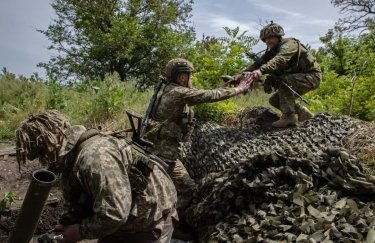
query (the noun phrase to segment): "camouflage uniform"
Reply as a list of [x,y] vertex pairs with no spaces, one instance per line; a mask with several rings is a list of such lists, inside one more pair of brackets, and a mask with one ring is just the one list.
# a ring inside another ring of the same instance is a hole
[[252,71],[259,68],[263,74],[269,74],[274,76],[277,82],[278,91],[271,96],[269,100],[270,104],[283,112],[283,114],[294,113],[298,107],[295,103],[296,98],[292,92],[284,85],[279,81],[281,81],[288,85],[300,95],[304,94],[319,87],[321,79],[321,70],[316,60],[299,41],[299,40],[292,38],[282,38],[278,45],[272,49],[268,49],[261,58],[259,63],[255,63],[244,71]]
[[203,90],[192,88],[182,86],[176,83],[171,82],[166,85],[161,95],[158,99],[153,115],[152,120],[154,124],[146,135],[147,139],[153,142],[155,146],[152,151],[171,165],[170,171],[170,175],[176,187],[178,195],[178,203],[177,208],[179,212],[183,211],[191,199],[196,188],[196,184],[191,178],[183,165],[178,158],[178,150],[180,142],[186,140],[190,135],[193,129],[193,119],[194,115],[190,106],[205,103],[223,100],[234,96],[237,94],[234,88],[221,88],[210,90]]
[[66,165],[62,177],[62,189],[68,212],[61,218],[68,220],[72,223],[80,223],[80,231],[82,238],[91,239],[100,238],[99,242],[169,242],[173,228],[171,220],[171,216],[175,214],[175,206],[177,199],[177,194],[173,183],[165,170],[152,162],[154,166],[149,176],[145,189],[137,194],[133,194],[137,185],[131,185],[129,167],[135,161],[149,161],[148,157],[144,154],[130,145],[128,141],[110,136],[96,135],[95,139],[90,138],[77,147],[78,138],[87,130],[81,126],[72,126],[67,129],[66,138],[59,154],[58,163]]

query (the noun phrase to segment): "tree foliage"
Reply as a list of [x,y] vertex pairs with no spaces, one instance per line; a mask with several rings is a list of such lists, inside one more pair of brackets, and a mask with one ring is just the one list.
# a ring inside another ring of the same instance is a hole
[[[188,54],[188,59],[192,61],[194,65],[193,85],[202,88],[216,88],[220,86],[222,75],[233,75],[238,74],[249,65],[250,61],[246,55],[257,42],[256,39],[246,34],[246,32],[240,32],[239,27],[232,29],[224,26],[227,35],[223,37],[203,37],[202,41],[197,41]],[[236,112],[237,105],[230,100],[221,102],[201,105],[195,108],[198,117],[220,121],[227,115]]]
[[344,30],[352,31],[355,30],[367,30],[369,27],[374,25],[375,17],[375,0],[331,0],[331,2],[334,6],[339,8],[340,12],[343,16],[343,17],[339,19],[338,23],[340,27]]
[[188,26],[192,8],[193,0],[63,0],[53,0],[52,6],[56,13],[57,17],[47,30],[40,30],[53,44],[48,48],[57,54],[46,63],[40,63],[39,66],[44,67],[49,74],[53,74],[60,80],[66,80],[73,77],[78,79],[93,78],[104,79],[106,73],[112,73],[117,72],[123,81],[135,77],[140,81],[150,83],[157,80],[161,69],[168,59],[181,54],[186,46],[192,41],[194,34],[193,28]]
[[[375,31],[369,27],[369,32],[358,37],[352,36],[344,36],[341,30],[337,28],[330,31],[320,39],[324,43],[324,47],[320,48],[317,53],[318,60],[323,69],[323,81],[319,89],[308,94],[309,97],[312,101],[313,107],[315,111],[329,111],[340,114],[347,114],[351,113],[351,115],[365,120],[375,120],[375,80],[374,76],[375,64],[375,44],[374,46]],[[352,95],[353,97],[353,105],[351,110],[350,105]]]
[[239,31],[239,27],[232,29],[225,27],[224,28],[228,36],[220,37],[203,37],[202,41],[197,41],[193,47],[190,50],[188,54],[188,59],[192,61],[195,67],[193,79],[194,84],[200,87],[209,88],[217,88],[221,81],[220,77],[225,74],[232,75],[240,73],[243,69],[247,67],[251,61],[246,55],[257,42],[257,40],[251,36],[246,35],[246,31],[241,33]]

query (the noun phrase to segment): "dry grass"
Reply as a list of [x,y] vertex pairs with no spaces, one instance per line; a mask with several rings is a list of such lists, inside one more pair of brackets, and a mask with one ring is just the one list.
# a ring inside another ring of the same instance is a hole
[[375,123],[366,122],[358,120],[359,127],[353,135],[348,136],[342,141],[342,145],[351,151],[355,155],[363,162],[365,166],[374,171],[375,171]]

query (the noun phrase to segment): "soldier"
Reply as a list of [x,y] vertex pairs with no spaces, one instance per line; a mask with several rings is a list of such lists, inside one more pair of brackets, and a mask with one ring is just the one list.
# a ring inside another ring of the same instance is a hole
[[294,38],[282,38],[284,31],[281,26],[272,22],[264,27],[260,32],[260,39],[267,44],[267,50],[260,60],[245,70],[245,75],[252,75],[256,78],[260,78],[264,74],[269,74],[265,82],[265,93],[272,93],[272,86],[279,90],[271,96],[269,100],[270,104],[281,111],[282,115],[280,119],[272,124],[275,127],[284,127],[290,125],[296,125],[297,121],[295,114],[297,114],[299,123],[305,121],[313,117],[313,115],[307,108],[295,103],[296,97],[288,86],[301,95],[306,93],[319,87],[321,79],[321,70],[315,58],[300,41]]
[[190,106],[205,103],[214,102],[227,99],[236,95],[246,92],[250,87],[252,83],[252,77],[242,78],[238,86],[234,88],[219,88],[211,90],[205,90],[192,88],[191,79],[193,68],[193,64],[186,59],[177,58],[169,61],[166,66],[164,74],[167,82],[162,93],[158,98],[155,107],[153,111],[151,123],[153,124],[146,134],[147,139],[154,143],[153,153],[160,157],[170,165],[169,173],[176,187],[178,195],[178,201],[177,208],[180,216],[189,203],[196,189],[196,184],[189,175],[186,169],[178,158],[178,150],[180,142],[185,141],[192,133],[194,114]]
[[103,134],[94,129],[88,130],[82,126],[70,126],[68,119],[58,111],[50,110],[33,115],[28,119],[16,130],[17,153],[17,159],[19,163],[25,163],[26,159],[32,160],[38,157],[41,164],[49,167],[51,171],[62,174],[62,180],[61,184],[67,211],[60,219],[60,224],[54,228],[64,236],[62,242],[77,242],[83,239],[92,239],[99,238],[99,243],[142,242],[170,242],[171,236],[173,232],[172,217],[176,217],[175,205],[177,200],[177,194],[174,186],[168,174],[161,165],[154,161],[150,160],[144,152],[126,140]]

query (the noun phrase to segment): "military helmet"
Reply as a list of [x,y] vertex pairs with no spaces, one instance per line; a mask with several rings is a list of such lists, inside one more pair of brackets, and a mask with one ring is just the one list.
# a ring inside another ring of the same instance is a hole
[[193,70],[193,64],[189,61],[185,59],[180,58],[176,58],[169,61],[166,66],[164,71],[165,77],[169,82],[175,82],[179,73],[185,73],[183,72],[190,74]]
[[260,32],[260,39],[264,42],[266,38],[274,36],[280,37],[285,35],[284,30],[280,25],[271,21],[271,23],[265,26]]
[[[65,137],[64,132],[70,125],[68,118],[57,110],[46,110],[46,111],[35,114],[31,116],[25,121],[22,124],[16,131],[16,152],[17,160],[20,165],[25,163],[26,159],[32,160],[38,157],[41,164],[44,165],[49,165],[57,160],[59,150],[60,150],[62,140]],[[54,156],[53,161],[50,160]]]

